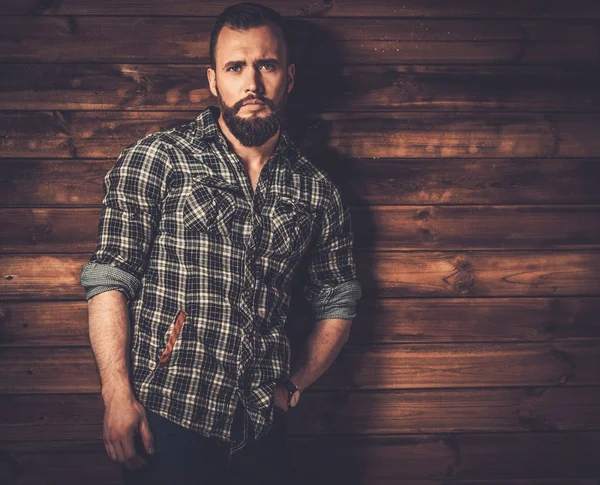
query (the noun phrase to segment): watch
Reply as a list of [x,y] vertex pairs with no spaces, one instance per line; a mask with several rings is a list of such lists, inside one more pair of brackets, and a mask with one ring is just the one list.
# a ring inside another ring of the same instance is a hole
[[287,389],[289,394],[288,399],[288,407],[292,407],[296,406],[299,400],[300,396],[300,392],[297,386],[288,378],[288,379],[281,384]]

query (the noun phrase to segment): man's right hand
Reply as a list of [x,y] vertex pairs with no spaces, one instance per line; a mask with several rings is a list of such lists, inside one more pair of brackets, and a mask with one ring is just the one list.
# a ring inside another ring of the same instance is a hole
[[121,463],[131,469],[137,469],[145,466],[147,462],[138,452],[135,445],[139,434],[145,450],[149,455],[154,453],[153,435],[148,422],[145,408],[133,396],[118,396],[105,400],[105,408],[103,437],[106,450],[110,458]]

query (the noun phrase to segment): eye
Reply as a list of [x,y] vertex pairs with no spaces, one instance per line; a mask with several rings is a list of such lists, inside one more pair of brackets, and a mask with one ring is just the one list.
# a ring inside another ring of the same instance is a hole
[[239,65],[232,65],[227,68],[226,71],[231,72],[239,72],[239,71],[241,68],[241,66]]
[[263,65],[262,63],[260,67],[263,68],[268,71],[271,71],[276,69],[276,65],[272,63],[264,63]]

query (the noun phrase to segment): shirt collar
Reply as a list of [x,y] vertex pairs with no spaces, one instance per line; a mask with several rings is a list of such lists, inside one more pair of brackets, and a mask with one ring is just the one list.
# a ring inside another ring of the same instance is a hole
[[[232,151],[231,146],[223,134],[218,124],[218,120],[220,113],[219,108],[213,106],[209,106],[202,111],[196,119],[197,129],[197,136],[201,139],[208,140],[210,139],[221,145],[224,150]],[[275,156],[281,160],[291,169],[295,160],[299,157],[299,152],[295,145],[284,128],[281,128],[278,142],[275,151]]]

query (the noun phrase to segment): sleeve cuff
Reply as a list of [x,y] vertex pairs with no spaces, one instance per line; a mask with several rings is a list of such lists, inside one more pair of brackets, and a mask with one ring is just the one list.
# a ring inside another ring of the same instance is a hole
[[84,288],[86,292],[86,300],[102,292],[107,291],[112,289],[116,289],[124,293],[129,301],[134,298],[141,288],[141,283],[138,278],[126,271],[112,265],[92,262],[83,267],[80,277],[80,283]]
[[314,310],[316,320],[335,318],[344,319],[353,319],[356,315],[356,308],[358,300],[362,297],[362,289],[359,281],[355,279],[343,283],[333,288],[329,288],[317,297],[313,299],[310,303]]

